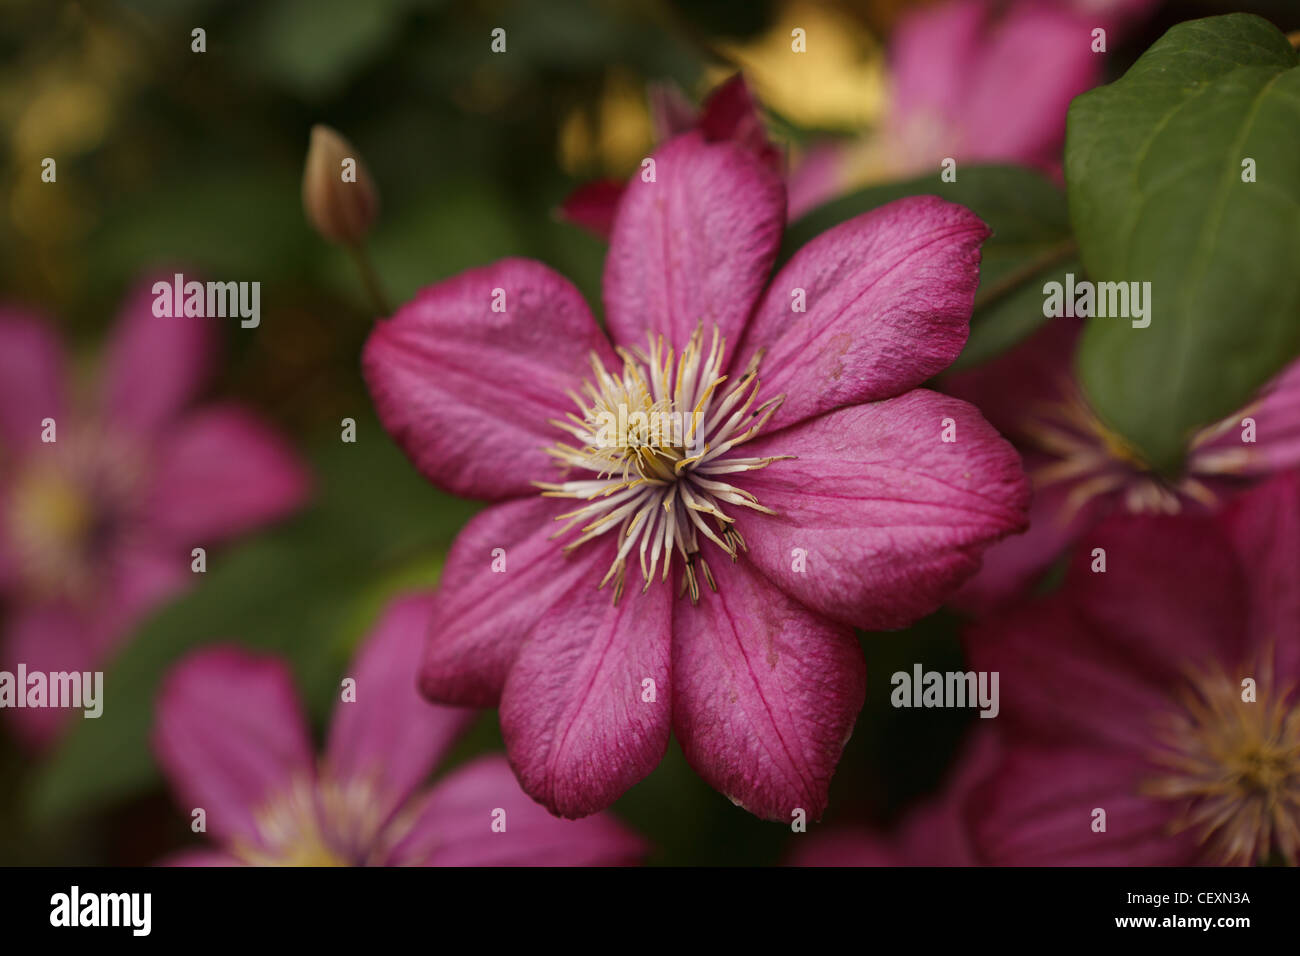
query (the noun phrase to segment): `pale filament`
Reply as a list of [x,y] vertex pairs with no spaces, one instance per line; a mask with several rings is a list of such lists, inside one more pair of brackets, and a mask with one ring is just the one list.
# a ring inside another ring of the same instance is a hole
[[734,451],[759,433],[783,402],[783,395],[759,403],[758,355],[737,382],[723,374],[725,343],[716,327],[706,350],[703,329],[698,327],[677,359],[661,337],[649,336],[648,348],[617,349],[624,366],[619,374],[609,371],[597,355],[591,355],[592,379],[584,383],[581,395],[571,393],[578,411],[552,423],[574,437],[576,443],[560,442],[548,450],[564,471],[566,481],[536,483],[546,496],[576,499],[587,503],[558,517],[565,523],[556,538],[581,524],[581,535],[564,546],[569,551],[605,534],[617,533],[619,549],[599,587],[614,580],[614,602],[622,596],[629,557],[636,552],[645,592],[658,573],[666,581],[674,552],[685,564],[681,589],[698,602],[700,573],[713,591],[717,585],[700,548],[708,540],[734,561],[746,545],[727,506],[773,514],[751,494],[722,477],[763,468],[788,456],[742,457]]

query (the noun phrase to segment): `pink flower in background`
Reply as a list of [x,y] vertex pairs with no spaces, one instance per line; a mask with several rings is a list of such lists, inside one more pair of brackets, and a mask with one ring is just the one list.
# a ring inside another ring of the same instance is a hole
[[[1218,516],[1115,517],[1089,536],[1088,546],[1105,550],[1106,571],[1095,574],[1091,549],[1078,554],[1060,591],[972,629],[967,642],[973,668],[1000,671],[1004,755],[997,769],[973,794],[966,811],[980,859],[993,864],[1133,865],[1250,864],[1276,858],[1294,864],[1300,856],[1300,476],[1289,472],[1236,499]],[[1105,832],[1096,829],[1097,810],[1105,811]]]
[[556,820],[522,794],[504,759],[484,756],[456,769],[427,790],[421,789],[430,773],[473,719],[473,712],[431,705],[422,699],[413,684],[431,608],[428,596],[412,596],[393,601],[359,651],[347,676],[355,681],[355,701],[337,703],[323,759],[315,761],[306,722],[287,667],[276,659],[254,655],[233,646],[201,649],[176,664],[160,688],[153,738],[156,756],[186,815],[201,807],[218,850],[185,852],[169,861],[176,865],[590,865],[634,863],[646,853],[642,842],[608,815],[575,822]]
[[899,23],[889,41],[891,95],[885,123],[859,143],[825,142],[812,148],[791,175],[791,192],[799,192],[803,209],[815,206],[858,186],[936,172],[946,157],[963,164],[998,162],[1024,164],[1059,173],[1068,103],[1100,80],[1104,57],[1091,51],[1091,30],[1100,24],[1095,16],[1084,16],[1069,4],[1021,0],[1005,5],[986,0],[957,0],[908,12]]
[[[969,371],[944,376],[942,389],[976,405],[994,425],[1020,448],[1035,489],[1029,531],[988,550],[981,570],[954,598],[957,606],[982,614],[1021,594],[1037,580],[1063,551],[1111,513],[1169,513],[1217,509],[1226,500],[1263,477],[1300,465],[1300,363],[1292,364],[1265,387],[1251,404],[1191,438],[1181,476],[1167,479],[1148,468],[1140,453],[1098,419],[1074,379],[1071,367],[1082,322],[1055,318],[1027,340],[996,359]],[[1252,420],[1254,442],[1243,442],[1243,421]]]
[[[560,815],[579,817],[607,806],[657,765],[674,730],[691,765],[714,787],[760,817],[788,821],[795,808],[820,817],[832,773],[864,697],[864,663],[852,628],[897,628],[931,611],[976,568],[986,545],[1023,527],[1027,488],[1017,455],[968,404],[916,387],[953,361],[965,342],[986,227],[968,210],[932,197],[903,200],[855,218],[809,242],[768,284],[785,217],[784,186],[767,164],[737,144],[690,132],[657,150],[655,182],[634,178],[619,204],[603,280],[610,343],[573,285],[541,263],[511,259],[432,285],[373,331],[362,364],[382,423],[423,473],[440,488],[497,502],[468,523],[447,559],[420,681],[430,699],[466,706],[499,706],[508,754],[526,792]],[[652,414],[666,426],[677,415],[680,433],[645,427]],[[619,405],[646,418],[618,420]]]
[[[213,329],[206,319],[154,317],[150,282],[130,294],[107,349],[93,398],[80,403],[73,395],[62,346],[52,326],[12,309],[0,312],[0,591],[9,607],[0,654],[7,671],[23,661],[29,672],[80,671],[99,667],[146,613],[190,582],[191,549],[217,544],[288,514],[306,500],[309,477],[287,444],[245,409],[231,403],[186,409],[199,393],[214,355]],[[51,708],[11,709],[14,729],[31,745],[45,745],[55,735],[70,711]]]
[[1091,51],[1091,31],[1096,24],[1059,3],[1017,2],[1002,6],[985,0],[961,0],[908,13],[891,38],[890,57],[894,88],[888,124],[896,152],[912,170],[937,169],[943,157],[953,156],[958,162],[1009,161],[1051,168],[1059,164],[1069,102],[1098,81],[1104,59]]

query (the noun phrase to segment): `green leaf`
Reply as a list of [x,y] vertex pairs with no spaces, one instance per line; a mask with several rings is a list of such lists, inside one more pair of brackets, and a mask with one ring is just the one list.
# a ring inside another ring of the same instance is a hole
[[904,197],[931,194],[967,206],[987,223],[993,232],[982,248],[981,275],[968,343],[952,368],[968,367],[986,361],[1027,336],[1043,322],[1043,278],[1077,268],[1064,195],[1049,180],[1029,169],[1007,166],[981,166],[958,169],[956,182],[944,183],[936,174],[909,181],[870,187],[817,208],[791,225],[785,237],[781,262],[820,233],[855,216]]
[[473,511],[473,506],[435,491],[415,472],[373,419],[358,419],[358,442],[346,444],[334,438],[317,454],[318,501],[308,512],[280,528],[233,548],[210,553],[203,583],[150,618],[105,672],[103,715],[96,720],[78,720],[32,782],[27,808],[32,822],[46,825],[71,813],[98,808],[134,794],[158,781],[148,743],[158,682],[170,666],[185,653],[210,642],[229,641],[287,658],[312,717],[323,718],[331,708],[339,678],[358,639],[369,629],[384,601],[395,591],[434,586],[446,545]]
[[[1194,430],[1234,412],[1300,351],[1300,79],[1296,53],[1279,30],[1254,15],[1236,14],[1178,24],[1145,53],[1119,81],[1077,97],[1070,109],[1066,153],[1069,207],[1089,280],[1151,283],[1150,326],[1136,329],[1128,319],[1095,317],[1088,322],[1077,359],[1081,383],[1101,417],[1138,447],[1156,469],[1175,474]],[[1255,160],[1258,182],[1242,182],[1244,159]]]

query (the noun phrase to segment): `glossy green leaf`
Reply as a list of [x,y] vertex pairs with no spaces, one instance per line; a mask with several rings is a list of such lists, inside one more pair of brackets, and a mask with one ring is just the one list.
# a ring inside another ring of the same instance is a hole
[[[1100,416],[1142,450],[1153,466],[1169,474],[1177,471],[1192,432],[1233,412],[1300,351],[1300,71],[1295,50],[1274,26],[1253,15],[1233,14],[1173,26],[1120,80],[1076,98],[1069,113],[1066,164],[1070,211],[1088,278],[1095,282],[1150,282],[1149,327],[1134,327],[1132,319],[1094,317],[1087,326],[1078,357],[1079,378]],[[1256,182],[1243,181],[1243,162],[1253,160]]]

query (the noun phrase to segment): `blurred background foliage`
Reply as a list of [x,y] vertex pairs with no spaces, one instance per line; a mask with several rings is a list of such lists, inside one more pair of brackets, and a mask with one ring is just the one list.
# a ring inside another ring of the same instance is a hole
[[[387,596],[403,588],[433,586],[445,549],[475,506],[437,493],[415,474],[375,423],[356,364],[372,316],[347,256],[308,230],[299,204],[302,162],[312,123],[327,122],[348,137],[368,164],[383,198],[370,253],[393,301],[470,266],[513,254],[540,258],[575,280],[598,313],[603,243],[556,219],[554,209],[576,184],[599,175],[627,176],[653,145],[644,84],[670,79],[694,96],[744,66],[791,150],[811,131],[858,131],[880,118],[884,44],[904,0],[833,2],[609,0],[127,0],[74,3],[4,0],[0,11],[0,287],[5,301],[32,307],[58,324],[73,347],[87,353],[101,339],[130,283],[147,269],[171,265],[208,277],[262,282],[262,324],[255,334],[227,327],[228,359],[215,389],[253,404],[295,439],[317,469],[317,504],[303,517],[221,554],[198,589],[153,617],[110,669],[108,709],[41,762],[23,756],[0,729],[0,863],[145,864],[194,837],[162,788],[145,745],[156,678],[180,653],[208,639],[239,639],[289,656],[317,720],[327,715],[348,656]],[[914,800],[937,787],[973,714],[889,709],[888,674],[919,660],[940,671],[961,666],[955,620],[941,613],[902,633],[862,637],[869,668],[868,703],[838,771],[825,825],[852,821],[887,826]],[[675,746],[662,766],[615,807],[658,847],[653,863],[780,863],[796,836],[738,810],[693,775]],[[1241,4],[1169,3],[1107,59],[1112,77],[1177,20],[1246,7],[1295,30],[1293,0]],[[784,57],[792,23],[832,39],[813,57]],[[495,714],[484,714],[456,758],[500,747]],[[339,420],[358,420],[358,443],[339,443]],[[40,180],[40,162],[58,159],[57,189]],[[507,28],[508,53],[490,52],[490,30]],[[206,29],[207,53],[191,53],[191,29]]]

